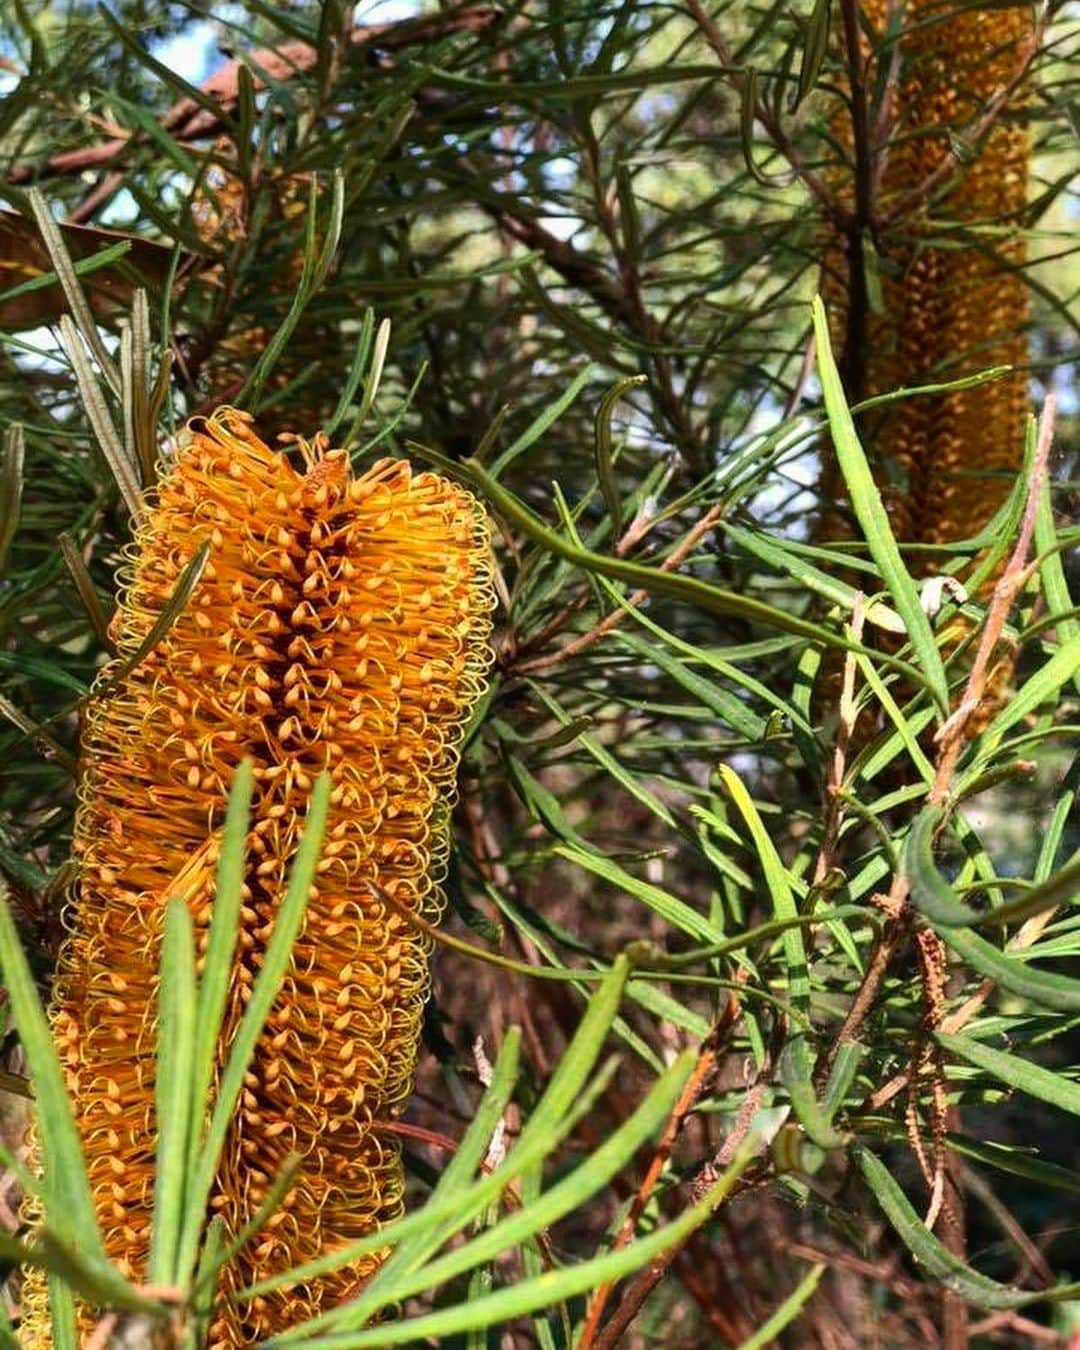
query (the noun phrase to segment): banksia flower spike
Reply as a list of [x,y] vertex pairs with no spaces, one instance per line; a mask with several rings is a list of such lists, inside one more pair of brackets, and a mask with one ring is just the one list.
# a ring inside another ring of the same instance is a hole
[[[301,1155],[301,1170],[281,1209],[225,1273],[225,1293],[356,1239],[401,1212],[402,1174],[398,1149],[371,1124],[397,1114],[409,1094],[428,983],[428,943],[400,911],[437,916],[448,849],[447,823],[463,726],[485,683],[492,602],[486,525],[475,499],[451,482],[386,459],[354,478],[346,452],[298,440],[290,456],[267,447],[241,412],[223,409],[193,427],[155,491],[133,545],[114,631],[120,659],[136,651],[204,539],[210,542],[205,570],[189,603],[161,643],[92,708],[87,721],[75,846],[82,872],[55,988],[52,1019],[77,1111],[99,1218],[110,1257],[137,1278],[148,1259],[154,1147],[153,1060],[156,977],[165,898],[183,873],[197,933],[205,934],[211,908],[213,865],[231,777],[243,757],[253,758],[255,784],[240,940],[224,1039],[238,1020],[267,942],[313,779],[327,769],[332,779],[331,811],[316,883],[291,965],[255,1055],[217,1179],[212,1208],[235,1234],[250,1218],[289,1153]],[[242,1346],[346,1298],[378,1262],[365,1263],[222,1313],[210,1336],[215,1347]],[[32,1292],[25,1345],[48,1346]]]
[[[1023,366],[1026,360],[1027,290],[1020,272],[1026,255],[1019,222],[1026,203],[1029,145],[1025,126],[1015,117],[1025,98],[1022,80],[1035,38],[1032,5],[957,8],[940,0],[910,0],[901,10],[901,28],[886,40],[894,9],[882,0],[862,0],[862,20],[879,47],[866,72],[866,87],[878,86],[877,64],[899,60],[884,148],[870,137],[880,304],[869,317],[860,388],[848,391],[856,398],[952,380],[997,364]],[[940,544],[975,535],[1009,494],[1009,478],[1022,464],[1028,401],[1026,372],[1021,368],[986,385],[902,401],[867,414],[864,420],[898,538]],[[845,246],[834,236],[827,242],[824,290],[842,341],[851,282]],[[852,151],[851,114],[843,113],[834,127],[839,142]],[[829,497],[843,493],[836,475],[825,485]],[[957,147],[981,131],[976,147],[959,154]],[[849,208],[855,201],[850,187],[844,191]]]

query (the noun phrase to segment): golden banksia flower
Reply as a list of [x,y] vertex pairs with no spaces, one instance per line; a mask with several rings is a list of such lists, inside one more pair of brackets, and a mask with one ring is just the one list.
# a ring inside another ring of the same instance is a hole
[[[332,779],[330,815],[316,882],[290,967],[254,1056],[218,1174],[212,1208],[235,1234],[252,1215],[290,1152],[302,1156],[300,1172],[282,1207],[224,1274],[225,1293],[356,1239],[401,1212],[403,1183],[399,1150],[372,1125],[399,1113],[410,1090],[428,978],[428,942],[397,908],[432,918],[438,913],[448,848],[448,816],[463,725],[485,684],[493,601],[486,524],[476,500],[448,480],[386,459],[354,478],[346,452],[298,441],[302,469],[258,439],[246,414],[223,408],[195,425],[156,489],[135,539],[114,631],[121,660],[138,649],[203,540],[210,540],[209,560],[191,600],[158,646],[96,704],[87,719],[75,845],[82,871],[54,991],[52,1024],[76,1108],[97,1212],[110,1257],[134,1277],[143,1276],[149,1251],[155,1134],[153,1082],[157,969],[166,895],[184,872],[197,933],[204,943],[212,904],[213,868],[231,778],[244,756],[254,760],[254,794],[240,937],[224,1039],[237,1024],[270,934],[313,780],[324,769]],[[221,1313],[210,1338],[216,1348],[244,1345],[347,1298],[378,1262],[364,1263]],[[43,1349],[51,1342],[31,1282],[22,1343]]]
[[[862,0],[862,18],[878,49],[867,70],[866,85],[874,88],[878,64],[899,60],[887,145],[873,145],[876,208],[883,217],[898,213],[879,237],[880,312],[870,315],[861,397],[952,380],[997,364],[1023,365],[1027,358],[1027,290],[1020,272],[1026,255],[1019,221],[1026,203],[1029,148],[1026,128],[1014,115],[1026,100],[1021,79],[1034,37],[1032,5],[957,7],[953,0],[907,0],[896,40],[883,41],[894,8],[884,0]],[[940,544],[977,534],[1004,501],[1023,456],[1028,400],[1026,372],[1021,369],[979,387],[905,400],[866,415],[864,425],[879,464],[893,464],[881,477],[895,532],[901,539]],[[823,292],[839,331],[844,327],[848,287],[843,244],[829,240]],[[833,127],[839,142],[851,152],[851,116],[844,112]],[[985,117],[991,123],[975,149],[956,151]],[[836,472],[826,482],[827,495],[843,494]],[[948,169],[928,195],[919,188]],[[853,204],[850,184],[842,194]]]

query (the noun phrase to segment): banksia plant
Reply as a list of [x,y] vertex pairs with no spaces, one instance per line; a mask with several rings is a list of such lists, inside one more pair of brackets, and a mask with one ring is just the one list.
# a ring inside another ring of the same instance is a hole
[[[146,1278],[154,1178],[154,1017],[164,905],[168,895],[184,894],[203,945],[213,905],[213,869],[231,778],[245,756],[254,760],[254,792],[240,935],[222,1046],[238,1023],[265,950],[313,781],[324,770],[333,781],[326,839],[300,937],[252,1062],[216,1180],[211,1209],[234,1235],[251,1219],[289,1155],[300,1155],[300,1170],[282,1205],[224,1273],[224,1294],[350,1242],[401,1213],[403,1181],[399,1150],[378,1126],[400,1112],[410,1090],[428,978],[428,943],[408,916],[437,917],[448,850],[448,819],[463,728],[485,683],[492,598],[485,519],[473,497],[447,480],[385,459],[355,478],[346,452],[297,438],[287,454],[267,448],[242,412],[224,408],[194,423],[151,498],[133,544],[113,633],[120,663],[135,653],[205,544],[205,567],[188,603],[156,647],[110,687],[110,674],[86,721],[75,846],[81,874],[54,990],[51,1019],[79,1122],[99,1222],[109,1256],[132,1278]],[[373,1259],[219,1313],[209,1343],[222,1349],[250,1343],[347,1298],[379,1262]],[[31,1277],[22,1343],[42,1349],[51,1344],[43,1295]]]
[[[852,214],[859,250],[833,236],[827,248],[824,292],[833,312],[837,343],[845,348],[850,397],[859,398],[956,379],[998,364],[1019,367],[988,384],[905,400],[867,414],[865,422],[897,536],[915,542],[944,543],[975,535],[1004,501],[1022,459],[1028,406],[1026,358],[1027,291],[1021,272],[1026,257],[1021,218],[1026,204],[1029,146],[1022,115],[1025,74],[1035,40],[1031,5],[956,8],[934,0],[909,0],[894,32],[884,0],[863,0],[862,50],[853,57],[865,88],[884,90],[882,108],[870,108],[862,136],[854,135],[851,112],[844,110],[833,126],[839,143],[865,162],[855,165],[869,187],[870,217],[862,221],[850,172],[841,194]],[[864,301],[856,301],[851,267],[857,251],[871,281]],[[851,305],[868,306],[863,341],[851,323]],[[826,496],[841,489],[834,474]]]
[[[203,245],[221,258],[219,263],[190,279],[194,289],[201,290],[211,306],[204,319],[202,335],[193,339],[199,369],[198,390],[210,406],[236,396],[294,298],[302,277],[305,259],[305,218],[311,205],[311,175],[264,172],[255,182],[244,182],[228,142],[219,140],[202,184],[193,197],[191,212],[195,232]],[[328,423],[340,391],[332,381],[319,377],[331,354],[339,359],[344,349],[339,324],[322,322],[282,352],[267,385],[268,402],[275,403],[291,385],[287,414],[280,406],[260,413],[260,424],[269,440],[296,421],[312,426]],[[240,258],[244,285],[235,287],[235,272]]]

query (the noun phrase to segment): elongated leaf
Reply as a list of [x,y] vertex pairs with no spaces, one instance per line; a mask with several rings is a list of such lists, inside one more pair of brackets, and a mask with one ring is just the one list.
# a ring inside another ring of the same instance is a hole
[[[438,1214],[440,1203],[449,1198],[461,1198],[481,1163],[513,1092],[517,1077],[520,1057],[520,1032],[514,1027],[505,1040],[492,1073],[492,1079],[466,1132],[430,1197],[425,1211],[429,1217]],[[382,1299],[381,1295],[411,1273],[443,1242],[444,1226],[435,1218],[426,1228],[401,1241],[365,1288],[363,1298],[373,1307],[383,1306],[392,1296]],[[318,1321],[320,1325],[338,1325],[332,1314]],[[456,1232],[460,1210],[451,1221],[451,1229]],[[360,1314],[359,1308],[350,1309],[350,1319]]]
[[[1062,616],[1056,619],[1055,626],[1060,643],[1065,644],[1080,639],[1080,619],[1065,617],[1072,612],[1073,607],[1055,531],[1049,477],[1044,476],[1040,490],[1035,519],[1035,541],[1040,557],[1039,569],[1042,588],[1050,615]],[[1073,677],[1075,689],[1080,693],[1080,670]]]
[[4,436],[2,454],[0,458],[0,576],[5,572],[9,551],[18,527],[22,499],[24,455],[25,451],[23,429],[20,424],[15,424],[8,429]]
[[971,1269],[950,1252],[926,1227],[907,1199],[887,1167],[867,1148],[857,1147],[855,1156],[865,1180],[898,1234],[918,1262],[936,1279],[957,1296],[979,1307],[995,1309],[1018,1308],[1045,1300],[1074,1299],[1080,1291],[1080,1283],[1058,1286],[1049,1290],[1025,1291],[1001,1284]]
[[866,1047],[857,1041],[846,1041],[839,1044],[822,1100],[822,1107],[830,1120],[843,1105],[862,1059],[866,1053]]
[[941,806],[931,806],[923,809],[916,818],[908,833],[903,856],[904,870],[910,882],[912,903],[937,927],[951,927],[968,926],[979,921],[980,914],[957,899],[955,892],[937,868],[933,858],[933,845],[935,833],[945,814]]
[[[791,920],[798,916],[793,892],[787,870],[769,836],[753,801],[739,777],[730,766],[721,763],[717,770],[720,780],[732,798],[751,834],[754,849],[762,868],[772,901],[774,917],[779,921]],[[800,927],[792,926],[784,930],[781,939],[787,973],[791,1002],[804,1013],[809,1009],[810,985],[803,934]]]
[[61,326],[66,318],[74,336],[77,329],[92,352],[105,380],[115,394],[121,389],[119,372],[102,339],[72,263],[61,229],[55,221],[44,197],[37,188],[32,188],[27,195],[42,239],[62,288],[75,322],[62,315]]
[[1080,1115],[1080,1084],[1030,1061],[1003,1051],[997,1050],[969,1037],[938,1032],[935,1038],[950,1054],[973,1065],[1017,1090],[1074,1114]]
[[699,913],[686,902],[653,884],[633,876],[613,860],[605,857],[585,845],[568,842],[556,846],[553,852],[634,896],[679,929],[704,942],[716,942],[719,936],[714,926],[706,916]]
[[75,374],[83,406],[96,438],[126,505],[136,523],[142,522],[144,506],[138,474],[138,467],[133,458],[129,457],[118,435],[107,403],[95,376],[82,344],[82,338],[69,316],[63,315],[59,324],[61,335]]
[[202,1102],[193,1101],[191,1089],[196,1037],[196,980],[194,938],[191,916],[184,899],[174,898],[168,903],[161,959],[157,1053],[155,1076],[157,1143],[150,1270],[152,1283],[159,1285],[178,1284],[176,1258],[181,1234],[191,1135],[201,1124]]
[[[372,1314],[387,1303],[401,1300],[429,1288],[435,1288],[467,1270],[494,1259],[583,1205],[629,1162],[637,1148],[661,1128],[688,1077],[696,1059],[695,1051],[686,1051],[656,1083],[640,1107],[568,1176],[545,1192],[526,1210],[521,1210],[484,1231],[481,1235],[384,1290],[378,1304],[372,1307]],[[367,1303],[366,1296],[361,1296],[360,1303]]]
[[577,546],[546,526],[534,512],[499,483],[492,474],[474,460],[454,461],[427,446],[409,441],[409,446],[417,455],[466,480],[491,502],[496,510],[544,549],[589,572],[631,585],[649,593],[669,596],[709,613],[738,616],[764,626],[803,637],[830,647],[857,651],[896,670],[917,685],[930,688],[927,678],[909,662],[877,652],[841,636],[825,626],[816,624],[758,600],[685,576],[626,560],[597,554]]
[[[245,758],[237,768],[231,785],[215,878],[214,904],[197,996],[197,1037],[193,1053],[190,1086],[192,1111],[201,1110],[209,1098],[216,1067],[221,1028],[233,977],[233,959],[240,932],[245,850],[254,780],[252,760]],[[202,1141],[195,1132],[190,1138],[189,1171],[194,1169]]]
[[[933,834],[944,813],[943,807],[926,807],[916,818],[909,831],[904,850],[904,869],[911,884],[911,897],[914,904],[943,935],[946,928],[986,927],[1020,921],[1072,901],[1080,891],[1080,855],[1076,856],[1054,876],[1028,890],[1019,898],[981,913],[961,902],[933,861]],[[968,944],[968,949],[978,955],[983,951],[977,944]]]
[[800,1035],[790,1039],[781,1054],[779,1068],[782,1081],[788,1092],[794,1112],[810,1140],[822,1149],[831,1150],[843,1147],[851,1137],[833,1128],[829,1112],[817,1099],[811,1079],[812,1063],[805,1036]]
[[827,48],[831,5],[831,0],[816,0],[807,25],[795,103],[796,108],[804,100],[816,84]]
[[689,694],[750,743],[760,742],[764,737],[767,722],[737,697],[695,672],[686,662],[658,647],[626,634],[620,634],[618,640],[623,645],[628,646],[658,667]]
[[881,497],[855,430],[832,352],[827,317],[820,297],[814,297],[813,316],[819,374],[838,464],[848,490],[852,506],[870,550],[906,628],[909,639],[940,711],[945,714],[948,709],[948,684],[941,657],[913,579],[905,567],[891,530]]
[[998,1170],[1044,1185],[1055,1191],[1080,1196],[1080,1173],[1039,1158],[1022,1147],[1006,1145],[951,1133],[946,1136],[946,1143],[952,1151]]
[[314,1336],[303,1343],[312,1350],[362,1350],[413,1343],[419,1340],[442,1338],[503,1323],[589,1291],[600,1284],[617,1280],[685,1241],[726,1198],[751,1158],[745,1149],[701,1200],[683,1210],[679,1217],[663,1228],[620,1249],[581,1264],[526,1279],[484,1297],[433,1312],[368,1329]]
[[1033,712],[1042,704],[1053,699],[1064,684],[1080,675],[1080,634],[1067,639],[1039,670],[1035,672],[997,715],[983,733],[983,741],[992,743],[1002,736],[1008,729]]
[[309,301],[325,280],[335,255],[340,237],[344,208],[344,180],[339,170],[331,176],[331,198],[328,216],[323,228],[322,245],[316,249],[316,201],[314,183],[310,194],[303,270],[287,315],[269,342],[237,397],[237,402],[242,406],[248,403],[258,406],[263,387],[296,328]]
[[208,538],[201,543],[182,571],[168,600],[135,651],[118,663],[109,672],[104,682],[92,691],[93,698],[102,698],[111,693],[145,658],[160,642],[169,631],[186,607],[200,580],[210,554],[211,542]]
[[[620,956],[588,1004],[584,1017],[505,1164],[469,1186],[463,1186],[464,1173],[452,1172],[453,1186],[444,1192],[441,1186],[422,1209],[330,1255],[315,1260],[282,1275],[263,1280],[242,1293],[244,1298],[304,1279],[314,1278],[383,1248],[417,1238],[418,1246],[430,1241],[433,1229],[442,1242],[437,1226],[454,1217],[457,1230],[496,1198],[511,1180],[549,1155],[562,1135],[561,1125],[580,1101],[585,1084],[614,1021],[631,968],[627,957]],[[474,1142],[485,1148],[488,1135],[476,1134]],[[283,1343],[292,1337],[287,1333],[276,1338]],[[480,1159],[475,1154],[472,1166]]]
[[[633,622],[658,638],[665,646],[716,673],[778,711],[797,730],[812,736],[812,727],[791,701],[786,700],[777,692],[745,672],[712,649],[693,646],[663,628],[635,607],[628,606],[615,587],[604,579],[600,580],[604,588],[620,605]],[[651,659],[657,647],[634,635],[622,630],[618,635],[618,642]],[[740,700],[736,700],[741,711],[728,707],[729,717],[754,718],[759,739],[764,736],[768,724]],[[750,737],[750,721],[741,726],[732,721],[732,725]],[[733,698],[715,685],[711,685],[715,697],[721,694],[729,701]],[[680,662],[677,668],[680,672],[688,670],[688,662]]]
[[1080,851],[1070,861],[1055,874],[1039,884],[1031,887],[1019,898],[996,907],[980,917],[980,924],[985,927],[993,923],[1010,923],[1027,919],[1055,908],[1073,903],[1080,894]]
[[[536,696],[562,724],[566,733],[574,732],[573,738],[580,746],[636,799],[673,830],[678,828],[675,819],[667,805],[634,774],[624,767],[614,754],[595,737],[587,733],[586,728],[590,722],[571,718],[548,693],[544,688],[534,681],[529,681],[529,687]],[[553,745],[561,743],[552,739],[547,743]]]
[[493,479],[498,479],[509,465],[522,454],[550,428],[574,402],[585,387],[594,377],[593,367],[586,366],[575,378],[562,395],[546,408],[513,443],[504,450],[491,466],[490,474]]
[[598,480],[611,523],[611,535],[613,543],[620,537],[622,530],[622,503],[615,476],[611,426],[612,417],[616,403],[628,390],[646,382],[647,377],[643,375],[634,375],[621,380],[606,393],[600,402],[595,419],[595,460]]
[[[721,522],[719,527],[736,543],[770,566],[792,577],[799,585],[850,612],[854,607],[858,593],[854,587],[814,566],[806,558],[758,533],[727,522]],[[906,630],[903,621],[896,612],[880,601],[871,601],[866,605],[865,616],[867,621],[884,630],[896,634],[904,634]]]
[[762,1350],[772,1344],[781,1331],[792,1323],[815,1292],[826,1269],[825,1264],[817,1264],[812,1267],[796,1288],[756,1332],[740,1344],[737,1350]]
[[1080,980],[1056,973],[1039,970],[1026,961],[1009,956],[969,929],[934,925],[945,943],[975,971],[994,980],[999,986],[1029,1000],[1039,1006],[1067,1012],[1080,1011]]
[[198,1163],[189,1186],[187,1220],[177,1259],[180,1270],[194,1269],[198,1238],[224,1143],[250,1060],[291,958],[293,944],[300,929],[314,876],[326,822],[330,791],[330,778],[322,773],[313,787],[303,833],[290,869],[288,883],[249,1000],[230,1047],[229,1057],[221,1076],[218,1092]]
[[107,1264],[85,1168],[79,1134],[45,1013],[38,999],[34,980],[21,946],[7,902],[7,885],[0,879],[0,965],[12,1013],[25,1054],[37,1105],[37,1122],[45,1168],[46,1219],[62,1234],[77,1235],[82,1251],[102,1264]]

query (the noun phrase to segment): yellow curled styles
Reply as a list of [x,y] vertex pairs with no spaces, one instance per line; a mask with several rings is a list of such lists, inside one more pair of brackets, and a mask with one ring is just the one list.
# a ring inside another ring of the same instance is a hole
[[[290,966],[255,1052],[216,1178],[211,1209],[234,1235],[252,1218],[290,1153],[302,1159],[293,1185],[264,1228],[226,1268],[209,1343],[218,1350],[252,1343],[348,1298],[379,1263],[377,1256],[304,1284],[233,1306],[227,1295],[377,1230],[402,1210],[403,1176],[398,1147],[377,1126],[400,1113],[411,1087],[428,978],[429,942],[406,917],[438,918],[462,730],[486,684],[494,599],[486,518],[470,493],[438,475],[386,459],[355,477],[347,454],[316,437],[278,452],[260,441],[247,414],[224,408],[193,422],[152,496],[127,561],[114,632],[118,664],[138,650],[204,541],[210,541],[205,569],[189,601],[156,648],[92,704],[85,725],[75,844],[81,870],[53,994],[52,1024],[76,1110],[100,1227],[111,1259],[134,1280],[145,1278],[150,1243],[155,1143],[154,1062],[157,975],[166,900],[181,873],[201,948],[212,912],[214,865],[230,784],[243,758],[254,762],[254,787],[239,939],[222,1040],[223,1056],[250,994],[284,889],[314,779],[325,770],[332,782],[330,813],[316,880]],[[22,1344],[50,1345],[43,1289],[28,1279]]]

